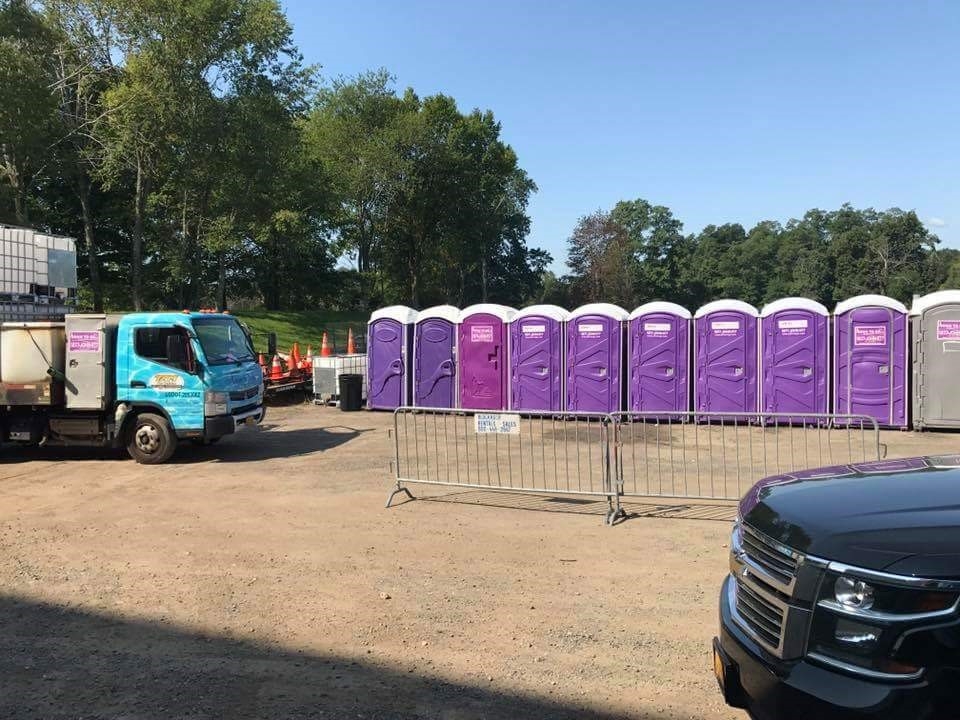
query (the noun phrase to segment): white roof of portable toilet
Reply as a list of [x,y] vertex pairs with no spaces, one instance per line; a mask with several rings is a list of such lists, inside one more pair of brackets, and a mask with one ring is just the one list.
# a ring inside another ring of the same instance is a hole
[[653,301],[642,305],[633,310],[629,316],[631,320],[646,314],[657,312],[673,314],[686,319],[691,319],[691,312],[682,306],[675,303],[664,301]]
[[417,311],[406,306],[400,305],[394,305],[381,308],[376,310],[370,315],[370,323],[380,319],[390,319],[398,321],[404,324],[411,324],[416,322],[418,317]]
[[629,313],[619,306],[609,303],[592,303],[581,306],[570,313],[570,319],[589,314],[604,315],[622,321],[629,319]]
[[810,311],[823,316],[828,316],[829,312],[825,306],[813,300],[802,297],[786,297],[764,305],[760,313],[761,317],[767,317],[781,311],[798,309]]
[[416,322],[419,323],[425,320],[433,318],[438,318],[443,319],[455,324],[460,324],[460,310],[454,306],[450,305],[437,305],[421,311],[417,314]]
[[743,301],[731,299],[721,299],[706,304],[697,310],[694,317],[699,318],[714,312],[721,311],[734,311],[743,313],[757,317],[759,314],[755,307]]
[[569,319],[570,313],[565,309],[556,305],[546,304],[539,304],[526,307],[518,311],[514,317],[514,320],[529,316],[544,316],[559,321],[565,321]]
[[835,308],[834,313],[836,315],[844,313],[850,310],[862,307],[876,306],[889,308],[902,313],[906,313],[907,309],[903,304],[896,300],[883,295],[873,294],[866,294],[853,297],[838,303]]
[[472,315],[482,313],[494,315],[506,323],[512,320],[517,311],[512,308],[495,303],[479,303],[467,307],[460,311],[460,321]]
[[912,306],[909,312],[910,316],[920,315],[926,310],[934,306],[948,303],[953,304],[960,304],[960,290],[955,290],[951,289],[938,291],[914,299]]

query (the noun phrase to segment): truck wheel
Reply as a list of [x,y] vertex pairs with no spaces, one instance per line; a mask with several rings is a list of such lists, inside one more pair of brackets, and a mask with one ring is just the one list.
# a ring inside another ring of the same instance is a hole
[[130,434],[127,446],[127,450],[130,456],[140,464],[160,464],[168,460],[173,454],[176,448],[176,439],[164,417],[151,413],[144,413],[137,416]]

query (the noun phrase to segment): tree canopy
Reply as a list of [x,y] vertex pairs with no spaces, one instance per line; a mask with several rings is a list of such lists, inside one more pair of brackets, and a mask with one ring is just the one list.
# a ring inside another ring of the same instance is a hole
[[860,209],[812,210],[784,224],[767,220],[748,230],[737,224],[716,224],[689,235],[669,208],[638,198],[581,217],[569,238],[569,274],[559,278],[549,271],[551,255],[528,245],[530,199],[537,190],[491,110],[462,110],[449,95],[419,96],[412,87],[399,91],[387,69],[325,80],[301,56],[279,0],[0,0],[0,221],[78,237],[82,306],[97,309],[264,306],[268,309],[364,310],[399,301],[419,307],[436,303],[549,301],[570,306],[589,301],[613,301],[628,307],[653,298],[671,299],[692,307],[721,295],[758,303],[796,293],[829,303],[855,293],[879,292],[902,298],[960,281],[960,252],[938,249],[937,242],[912,211]]

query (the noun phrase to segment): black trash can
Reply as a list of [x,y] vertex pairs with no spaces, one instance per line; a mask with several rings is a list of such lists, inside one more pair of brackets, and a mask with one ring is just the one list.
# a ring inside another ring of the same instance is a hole
[[339,401],[341,411],[356,411],[362,409],[362,388],[363,376],[359,374],[341,374],[339,377]]

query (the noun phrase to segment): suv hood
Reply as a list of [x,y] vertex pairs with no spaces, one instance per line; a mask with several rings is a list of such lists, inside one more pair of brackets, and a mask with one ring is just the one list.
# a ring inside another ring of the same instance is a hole
[[739,511],[744,522],[768,536],[803,553],[868,569],[933,578],[960,578],[960,455],[882,461],[855,465],[830,467],[767,478],[756,484],[741,501]]

